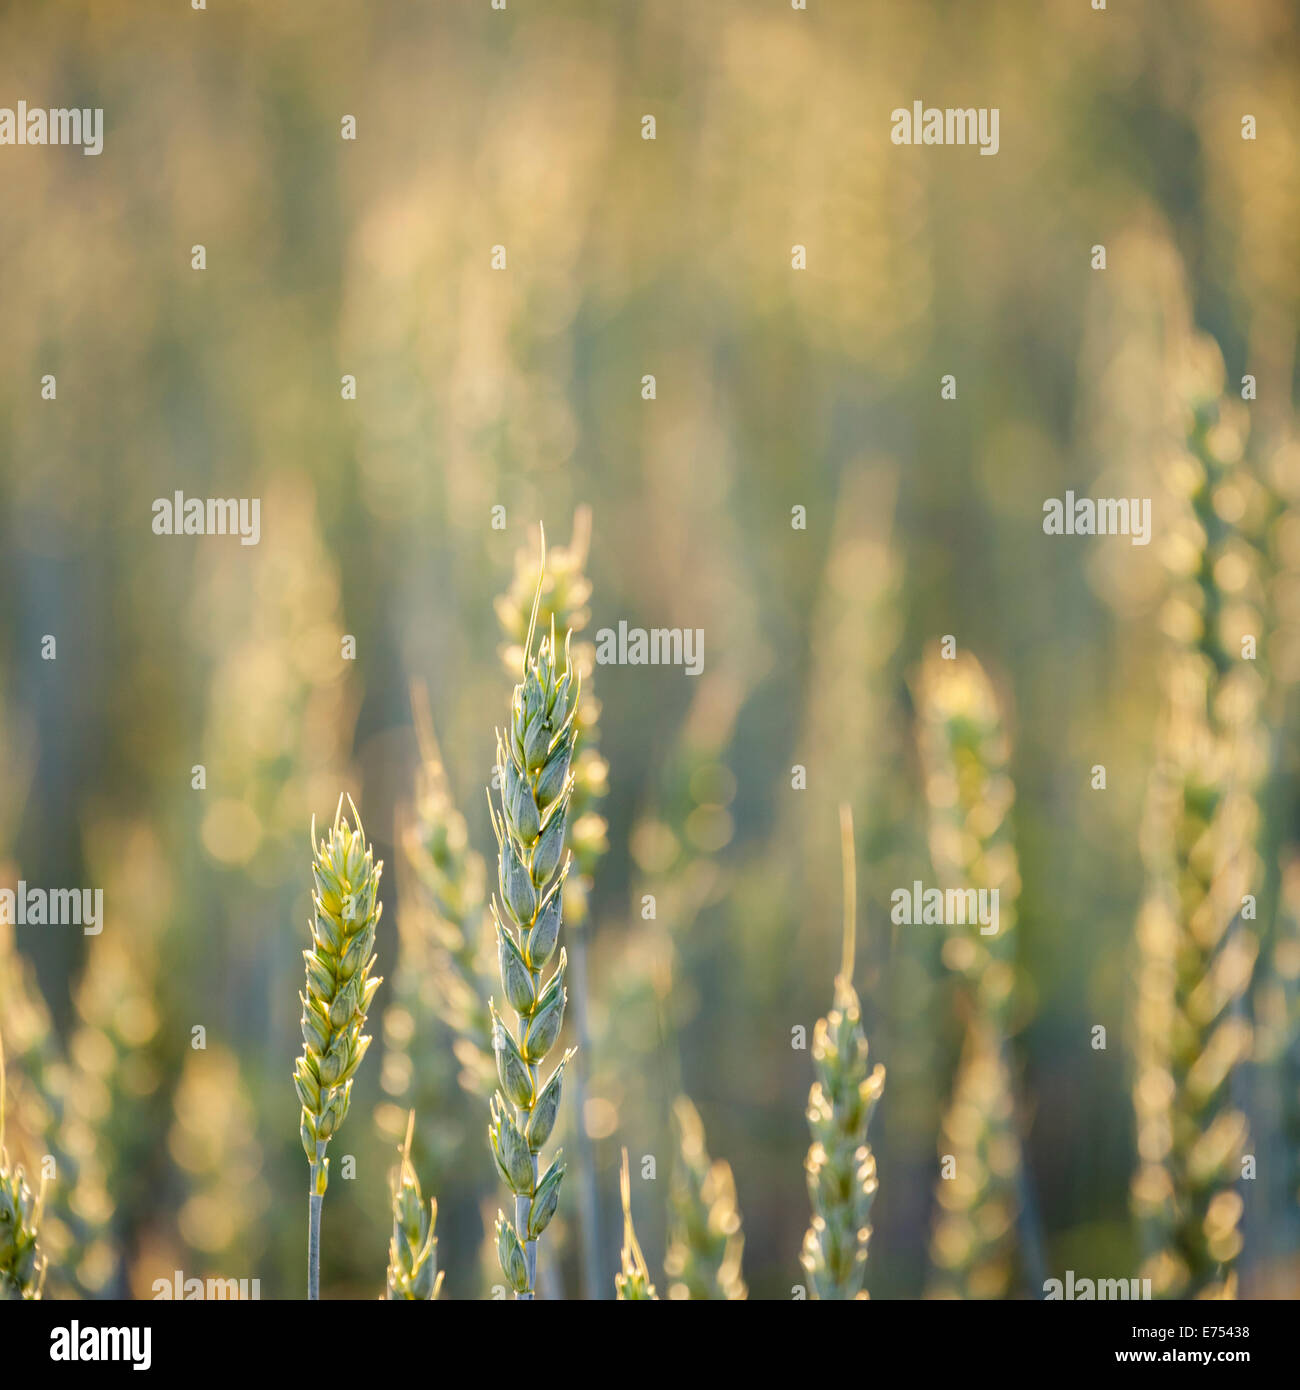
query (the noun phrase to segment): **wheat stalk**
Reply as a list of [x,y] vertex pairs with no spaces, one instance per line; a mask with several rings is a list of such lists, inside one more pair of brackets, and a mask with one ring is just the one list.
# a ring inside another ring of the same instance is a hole
[[[1016,1221],[1026,1205],[1019,1133],[1006,1047],[1015,977],[1013,937],[1020,880],[1010,818],[1015,792],[1008,770],[1009,745],[991,683],[977,659],[966,653],[946,660],[937,648],[928,651],[916,681],[920,745],[930,812],[930,848],[935,870],[944,889],[998,891],[998,931],[988,936],[971,924],[949,927],[942,956],[966,987],[958,1002],[966,1017],[965,1038],[950,1103],[942,1123],[944,1141],[956,1169],[937,1183],[937,1198],[941,1211],[932,1237],[931,1258],[939,1273],[932,1292],[944,1297],[1001,1298],[1009,1294],[1016,1268]],[[1026,1263],[1038,1265],[1036,1240],[1026,1239]]]
[[629,1162],[626,1148],[623,1148],[620,1175],[620,1192],[624,1222],[624,1235],[621,1253],[621,1271],[615,1276],[616,1296],[619,1301],[657,1301],[658,1297],[634,1229],[631,1208]]
[[308,1298],[318,1299],[321,1208],[328,1181],[327,1145],[347,1116],[354,1075],[371,1041],[360,1033],[380,978],[371,978],[376,928],[383,909],[377,894],[383,865],[374,861],[356,809],[349,799],[353,820],[351,827],[343,817],[341,796],[329,836],[317,842],[313,818],[313,896],[312,947],[305,951],[306,983],[301,1024],[304,1048],[295,1065],[294,1084],[302,1106],[300,1136],[311,1167],[309,1194]]
[[596,867],[608,848],[607,824],[596,808],[608,791],[608,766],[598,750],[600,706],[593,693],[594,647],[577,639],[590,620],[591,584],[585,572],[591,533],[591,509],[585,505],[576,510],[569,546],[553,548],[546,557],[539,591],[529,552],[520,550],[509,589],[496,599],[495,608],[506,642],[500,653],[508,671],[514,673],[524,662],[523,644],[531,628],[571,634],[567,652],[580,687],[575,706],[576,747],[570,764],[573,785],[569,804],[567,842],[575,871],[569,875],[564,888],[564,913],[569,932],[569,992],[577,1049],[569,1083],[577,1122],[575,1136],[583,1293],[588,1297],[601,1297],[599,1207],[595,1178],[595,1157],[585,1124],[587,1068],[593,1055],[587,1000],[587,934],[590,891]]
[[0,1038],[0,1300],[36,1300],[41,1299],[46,1271],[46,1261],[38,1246],[38,1238],[43,1190],[34,1195],[28,1185],[22,1165],[12,1165],[5,1144],[6,1072],[3,1042]]
[[[500,1088],[490,1103],[489,1142],[499,1173],[515,1198],[514,1222],[499,1212],[495,1228],[499,1263],[518,1299],[533,1299],[537,1280],[537,1243],[556,1210],[564,1170],[559,1153],[539,1177],[539,1153],[551,1133],[558,1113],[564,1068],[572,1053],[568,1052],[543,1084],[539,1069],[560,1035],[566,1001],[566,953],[561,947],[557,967],[548,981],[541,978],[557,949],[569,862],[564,861],[566,819],[574,782],[570,768],[576,735],[575,716],[580,695],[566,637],[564,670],[560,670],[554,626],[541,641],[536,658],[531,656],[541,577],[523,650],[524,679],[514,690],[508,727],[504,736],[498,730],[499,808],[488,799],[498,846],[498,894],[492,901],[502,993],[518,1019],[518,1034],[512,1033],[491,1003],[494,1043]],[[543,535],[541,570],[546,571]]]
[[1246,426],[1244,409],[1235,402],[1218,400],[1223,367],[1212,342],[1199,345],[1208,374],[1191,386],[1187,453],[1171,468],[1171,482],[1185,505],[1167,557],[1177,579],[1163,618],[1173,646],[1165,667],[1167,710],[1160,726],[1144,831],[1149,890],[1139,921],[1138,1065],[1134,1093],[1140,1158],[1132,1192],[1148,1255],[1143,1271],[1160,1297],[1234,1297],[1243,1201],[1236,1187],[1247,1139],[1247,1119],[1233,1097],[1235,1078],[1252,1051],[1252,1027],[1245,1010],[1260,942],[1241,916],[1244,895],[1257,892],[1258,789],[1267,747],[1259,720],[1261,681],[1251,662],[1241,660],[1240,635],[1259,632],[1254,555],[1236,526],[1245,481],[1238,472]]
[[386,1294],[387,1300],[430,1301],[438,1299],[444,1276],[438,1269],[436,1235],[437,1201],[432,1197],[426,1210],[411,1157],[411,1145],[414,1132],[415,1113],[412,1109],[409,1115],[405,1139],[399,1151],[399,1163],[391,1179],[393,1228],[389,1249]]
[[815,1074],[807,1114],[813,1140],[805,1165],[813,1217],[803,1243],[801,1262],[810,1279],[813,1299],[867,1299],[863,1284],[871,1228],[867,1220],[877,1187],[875,1158],[867,1142],[867,1125],[884,1088],[885,1068],[879,1064],[869,1071],[867,1039],[861,1025],[860,1004],[852,983],[854,965],[856,886],[852,813],[848,805],[840,805],[844,890],[844,924],[841,968],[835,980],[834,1009],[815,1026],[813,1052]]
[[679,1143],[670,1189],[670,1221],[669,1242],[664,1261],[664,1273],[670,1280],[668,1294],[669,1300],[743,1300],[748,1296],[741,1270],[744,1241],[733,1173],[725,1159],[711,1160],[706,1147],[703,1123],[693,1103],[683,1094],[674,1101],[673,1111]]

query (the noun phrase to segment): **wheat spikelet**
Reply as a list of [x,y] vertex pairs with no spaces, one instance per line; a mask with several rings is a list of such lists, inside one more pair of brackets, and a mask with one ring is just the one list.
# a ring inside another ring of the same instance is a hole
[[301,1024],[304,1048],[295,1065],[294,1084],[302,1106],[300,1136],[312,1169],[309,1190],[309,1298],[318,1298],[320,1212],[328,1181],[327,1144],[339,1129],[349,1110],[353,1077],[371,1042],[361,1033],[379,978],[371,978],[376,927],[383,910],[377,892],[383,865],[375,862],[354,805],[352,826],[343,818],[341,796],[330,834],[317,842],[313,820],[313,896],[312,947],[305,951],[306,983]]
[[1243,1203],[1236,1186],[1247,1138],[1247,1119],[1233,1099],[1234,1078],[1252,1050],[1252,1027],[1245,1010],[1258,950],[1258,934],[1241,917],[1244,897],[1257,891],[1258,786],[1264,757],[1258,673],[1241,656],[1240,635],[1259,633],[1254,556],[1233,523],[1241,511],[1244,414],[1236,402],[1216,400],[1223,370],[1215,347],[1204,341],[1189,395],[1188,451],[1170,470],[1173,490],[1184,504],[1179,529],[1166,555],[1177,579],[1163,618],[1173,646],[1165,665],[1167,708],[1160,726],[1143,836],[1149,888],[1139,921],[1138,1065],[1134,1093],[1140,1159],[1132,1191],[1148,1255],[1143,1269],[1158,1297],[1234,1297]]
[[673,1110],[678,1136],[678,1151],[670,1188],[670,1219],[669,1242],[663,1269],[669,1280],[668,1299],[740,1301],[748,1296],[741,1270],[744,1240],[733,1174],[726,1160],[711,1160],[707,1150],[703,1123],[693,1103],[683,1094],[675,1100]]
[[436,1236],[437,1202],[432,1197],[426,1210],[410,1153],[415,1121],[415,1111],[410,1111],[405,1140],[400,1150],[400,1161],[391,1178],[393,1233],[390,1241],[386,1296],[388,1300],[432,1301],[439,1297],[444,1275],[437,1268],[437,1241]]
[[43,1194],[32,1194],[21,1164],[12,1165],[5,1143],[6,1072],[3,1043],[0,1039],[0,1300],[36,1300],[41,1299],[46,1271],[46,1259],[37,1244]]
[[810,1296],[815,1299],[867,1299],[863,1284],[871,1228],[867,1220],[877,1187],[875,1159],[867,1142],[868,1123],[883,1090],[886,1070],[879,1064],[869,1071],[867,1038],[862,1028],[859,1001],[853,986],[856,890],[852,817],[849,806],[840,806],[844,886],[844,927],[842,964],[835,981],[834,1009],[814,1027],[813,1059],[816,1078],[811,1089],[807,1114],[813,1140],[805,1165],[813,1218],[802,1245],[801,1262],[811,1281]]
[[998,931],[984,936],[977,925],[950,925],[943,949],[944,962],[961,977],[964,986],[965,1038],[950,1103],[941,1126],[948,1163],[936,1190],[940,1211],[931,1243],[931,1258],[937,1272],[930,1292],[940,1297],[1001,1298],[1009,1294],[1016,1272],[1016,1219],[1021,1206],[1021,1152],[1006,1045],[1015,975],[1012,939],[1020,882],[1009,818],[1015,791],[1008,772],[1009,747],[992,687],[977,659],[965,653],[946,660],[936,647],[927,653],[916,681],[920,744],[930,815],[930,854],[943,889],[998,891]]
[[621,1270],[615,1277],[616,1294],[618,1301],[642,1301],[659,1300],[643,1254],[636,1236],[631,1212],[630,1179],[627,1149],[623,1148],[620,1175],[620,1191],[624,1222],[624,1235],[621,1253]]
[[531,655],[535,624],[530,624],[524,647],[524,681],[515,687],[506,734],[498,732],[499,808],[489,800],[498,847],[498,894],[492,901],[502,992],[518,1018],[518,1033],[512,1033],[492,1003],[493,1037],[500,1087],[490,1103],[489,1143],[499,1173],[515,1198],[514,1222],[499,1212],[495,1228],[499,1263],[517,1298],[534,1298],[537,1275],[537,1241],[555,1213],[564,1170],[559,1153],[539,1177],[539,1153],[552,1131],[558,1113],[564,1068],[572,1053],[567,1053],[544,1083],[539,1069],[559,1037],[566,1001],[566,953],[561,947],[556,971],[545,982],[542,977],[557,948],[569,863],[563,863],[567,813],[574,783],[570,769],[576,735],[575,717],[579,694],[566,639],[564,670],[560,669],[554,629],[541,641],[536,658]]

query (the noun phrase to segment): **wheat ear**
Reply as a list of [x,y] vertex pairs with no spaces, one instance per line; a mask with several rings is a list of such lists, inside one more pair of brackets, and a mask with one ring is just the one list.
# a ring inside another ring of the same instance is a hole
[[520,550],[509,589],[495,601],[496,612],[506,641],[501,653],[508,671],[519,670],[530,625],[543,631],[551,628],[573,635],[567,652],[582,687],[573,718],[578,742],[570,765],[573,783],[568,814],[567,844],[575,867],[564,888],[564,913],[568,932],[570,1008],[577,1049],[569,1080],[574,1112],[578,1118],[575,1134],[577,1198],[580,1218],[582,1288],[585,1297],[602,1297],[600,1210],[595,1178],[595,1154],[584,1123],[587,1070],[593,1057],[587,1002],[587,934],[590,890],[596,868],[608,848],[607,824],[596,808],[608,791],[608,766],[598,750],[600,705],[593,692],[594,647],[577,639],[589,621],[592,586],[585,572],[591,533],[591,509],[585,505],[576,509],[569,546],[554,548],[547,554],[539,590],[530,554]]
[[390,1241],[386,1293],[387,1300],[432,1301],[439,1297],[444,1275],[438,1270],[436,1237],[437,1201],[432,1197],[426,1210],[411,1156],[411,1145],[414,1133],[415,1113],[413,1109],[409,1115],[405,1140],[399,1152],[400,1161],[392,1176],[393,1233]]
[[1252,661],[1241,659],[1240,633],[1260,631],[1254,599],[1255,557],[1234,522],[1247,481],[1238,470],[1247,416],[1239,402],[1218,399],[1223,367],[1212,342],[1201,342],[1208,375],[1190,391],[1186,454],[1170,469],[1176,492],[1182,492],[1182,516],[1167,554],[1177,576],[1163,619],[1174,644],[1165,665],[1167,709],[1159,730],[1144,831],[1149,890],[1139,920],[1138,1069],[1134,1091],[1140,1162],[1132,1190],[1148,1256],[1143,1270],[1158,1297],[1233,1297],[1237,1288],[1233,1265],[1241,1247],[1240,1161],[1248,1138],[1247,1121],[1233,1094],[1235,1081],[1253,1046],[1246,1004],[1259,947],[1258,935],[1242,917],[1243,899],[1258,889],[1258,791],[1266,748],[1259,717],[1261,681]]
[[5,1145],[6,1076],[3,1043],[0,1039],[0,1300],[36,1300],[41,1298],[46,1271],[46,1260],[39,1250],[37,1240],[43,1192],[32,1193],[21,1164],[12,1167]]
[[880,1064],[869,1070],[867,1037],[862,1029],[859,1000],[851,982],[854,968],[856,887],[852,814],[848,805],[840,805],[840,818],[844,887],[843,955],[835,985],[833,1010],[815,1025],[813,1051],[814,1077],[807,1114],[813,1140],[805,1165],[813,1217],[803,1243],[801,1262],[811,1281],[810,1294],[813,1299],[851,1300],[869,1297],[862,1287],[871,1230],[868,1217],[877,1186],[876,1162],[866,1138],[869,1121],[883,1090],[886,1069]]
[[621,1252],[621,1271],[615,1276],[616,1296],[619,1301],[643,1301],[658,1300],[643,1253],[636,1236],[631,1209],[629,1162],[626,1148],[623,1148],[620,1175],[620,1189],[624,1226],[624,1234]]
[[979,662],[968,653],[946,660],[937,648],[928,651],[917,681],[919,740],[929,805],[931,858],[944,889],[998,892],[997,931],[985,936],[977,924],[950,926],[942,957],[963,978],[959,1004],[966,1018],[965,1037],[949,1106],[943,1121],[943,1140],[954,1167],[938,1183],[939,1216],[930,1247],[939,1274],[932,1292],[941,1296],[1000,1298],[1008,1295],[1016,1275],[1017,1217],[1025,1219],[1024,1259],[1031,1285],[1038,1277],[1038,1240],[1025,1212],[1027,1195],[1011,1075],[1006,1055],[1015,977],[1014,928],[1020,881],[1010,818],[1015,793],[1008,769],[1010,750],[993,687]]
[[567,813],[573,786],[570,764],[576,739],[575,714],[580,694],[565,642],[564,670],[560,670],[554,626],[531,657],[541,578],[523,651],[524,679],[514,690],[508,730],[498,734],[499,809],[488,800],[498,847],[498,896],[492,901],[502,993],[518,1019],[518,1035],[511,1032],[492,1003],[493,1037],[500,1088],[490,1102],[489,1142],[498,1171],[515,1198],[514,1222],[499,1212],[495,1228],[499,1262],[517,1298],[532,1299],[536,1291],[538,1241],[555,1212],[564,1170],[559,1153],[539,1177],[539,1153],[551,1133],[558,1113],[564,1068],[572,1053],[567,1053],[543,1084],[539,1069],[560,1035],[566,1002],[564,949],[549,980],[542,978],[558,944],[568,860],[563,865]]
[[674,1102],[673,1113],[678,1135],[678,1152],[670,1188],[670,1234],[664,1264],[669,1300],[744,1300],[748,1291],[742,1277],[743,1233],[733,1173],[725,1159],[711,1160],[706,1147],[704,1125],[693,1103],[683,1094]]
[[293,1081],[302,1106],[300,1136],[310,1164],[308,1254],[308,1298],[318,1299],[321,1209],[328,1180],[327,1146],[347,1115],[354,1075],[372,1040],[362,1034],[367,1011],[381,979],[371,977],[376,929],[382,910],[378,890],[383,864],[374,860],[355,807],[349,799],[354,824],[343,819],[341,796],[329,836],[317,842],[313,818],[313,894],[312,947],[304,952],[306,980],[301,1026],[304,1048],[295,1065]]

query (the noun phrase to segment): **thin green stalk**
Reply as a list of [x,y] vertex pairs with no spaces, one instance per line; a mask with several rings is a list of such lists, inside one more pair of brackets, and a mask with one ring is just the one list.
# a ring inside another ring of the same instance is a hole
[[309,1192],[308,1255],[308,1300],[317,1300],[319,1296],[320,1237],[323,1195],[316,1190],[318,1178],[318,1165],[324,1153],[325,1144],[319,1142],[316,1147],[317,1160],[310,1165]]

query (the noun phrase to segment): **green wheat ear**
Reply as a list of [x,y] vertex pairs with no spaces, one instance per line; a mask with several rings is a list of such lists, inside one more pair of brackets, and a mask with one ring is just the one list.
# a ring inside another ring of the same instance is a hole
[[631,1211],[629,1167],[627,1149],[623,1148],[620,1175],[620,1191],[624,1222],[624,1238],[621,1253],[621,1272],[615,1275],[616,1296],[619,1301],[643,1301],[658,1300],[643,1253],[636,1236]]
[[1137,1074],[1134,1089],[1139,1163],[1132,1190],[1146,1255],[1142,1270],[1157,1297],[1235,1298],[1235,1262],[1242,1247],[1241,1161],[1250,1144],[1247,1116],[1237,1103],[1240,1071],[1249,1061],[1254,1041],[1246,1004],[1260,944],[1255,925],[1241,916],[1245,896],[1259,891],[1259,790],[1269,752],[1261,720],[1262,679],[1253,660],[1242,658],[1241,636],[1262,628],[1259,564],[1239,521],[1252,481],[1242,466],[1249,414],[1239,400],[1223,395],[1223,362],[1212,340],[1201,340],[1185,395],[1187,450],[1168,466],[1176,503],[1168,560],[1174,578],[1161,622],[1171,640],[1164,664],[1166,710],[1159,727],[1143,832],[1148,889],[1138,922]]
[[295,1065],[293,1081],[302,1106],[300,1136],[311,1167],[309,1211],[308,1298],[319,1297],[319,1248],[321,1205],[328,1181],[327,1143],[338,1131],[349,1110],[353,1077],[372,1040],[361,1033],[379,978],[372,978],[376,927],[382,912],[377,893],[383,865],[375,862],[357,812],[349,799],[354,824],[343,819],[341,796],[329,836],[316,843],[313,819],[313,895],[312,948],[305,951],[306,983],[301,1024],[304,1048]]
[[1016,794],[1009,770],[1010,746],[993,686],[979,661],[967,652],[946,659],[938,647],[928,650],[916,680],[919,743],[929,806],[931,859],[944,889],[996,891],[999,895],[998,930],[989,936],[969,924],[948,927],[942,959],[960,977],[958,1003],[965,1016],[965,1040],[943,1127],[943,1150],[954,1163],[937,1184],[938,1215],[930,1245],[936,1272],[931,1293],[939,1297],[998,1298],[1009,1296],[1020,1264],[1038,1275],[1037,1240],[1026,1239],[1023,1258],[1018,1252],[1017,1221],[1024,1209],[1024,1179],[1019,1126],[1007,1053],[1016,980],[1014,935],[1020,879],[1010,816]]
[[[569,633],[565,655],[580,685],[581,697],[574,702],[575,749],[569,767],[572,782],[567,819],[567,844],[574,870],[565,881],[563,907],[568,930],[570,1011],[577,1052],[568,1080],[574,1114],[585,1114],[586,1069],[593,1056],[587,1002],[587,931],[589,927],[589,900],[594,873],[608,848],[607,825],[598,808],[608,791],[608,766],[598,750],[600,705],[593,692],[594,646],[580,638],[590,619],[591,583],[585,571],[593,524],[590,506],[577,507],[569,545],[547,550],[540,580],[528,550],[519,551],[509,589],[494,601],[505,642],[500,655],[511,674],[526,665],[524,647],[532,630]],[[574,1132],[582,1296],[599,1298],[601,1274],[600,1208],[595,1179],[595,1154],[584,1124],[579,1124]]]
[[6,1091],[3,1045],[0,1041],[0,1300],[36,1300],[41,1299],[46,1271],[46,1261],[37,1244],[43,1191],[33,1194],[20,1164],[12,1166],[4,1144]]
[[670,1223],[669,1244],[664,1261],[669,1300],[744,1300],[748,1292],[741,1273],[744,1238],[733,1173],[725,1159],[711,1160],[706,1147],[703,1122],[691,1100],[683,1094],[674,1102],[673,1113],[679,1141],[677,1158],[670,1187]]
[[862,1288],[871,1228],[867,1219],[877,1187],[876,1163],[867,1139],[868,1124],[884,1087],[885,1069],[880,1063],[869,1071],[867,1039],[861,1025],[859,1000],[852,984],[855,950],[856,885],[852,815],[848,805],[840,806],[844,886],[843,958],[835,983],[834,1009],[816,1024],[813,1047],[814,1077],[807,1114],[813,1140],[805,1165],[813,1217],[803,1243],[801,1262],[810,1279],[811,1298],[844,1300],[869,1298]]
[[400,1150],[400,1162],[392,1177],[393,1234],[390,1241],[386,1297],[389,1301],[432,1301],[439,1298],[444,1275],[438,1270],[436,1237],[437,1201],[432,1197],[426,1209],[410,1154],[416,1114],[413,1109],[409,1115],[405,1140]]
[[[532,657],[541,577],[523,650],[524,679],[514,690],[508,727],[498,738],[499,804],[489,803],[498,849],[498,894],[492,902],[502,994],[518,1021],[514,1032],[491,1003],[494,1048],[500,1087],[490,1102],[489,1144],[499,1175],[514,1196],[514,1221],[499,1213],[495,1232],[500,1265],[517,1298],[533,1299],[537,1285],[537,1242],[556,1211],[564,1172],[559,1153],[542,1173],[538,1155],[550,1136],[558,1114],[566,1055],[543,1081],[540,1068],[558,1040],[566,1004],[566,954],[558,943],[569,863],[565,856],[566,822],[574,782],[570,767],[577,733],[578,681],[568,659],[568,638],[562,670],[553,625]],[[543,974],[554,959],[558,962],[548,980]],[[545,544],[543,535],[541,571],[545,573]]]

